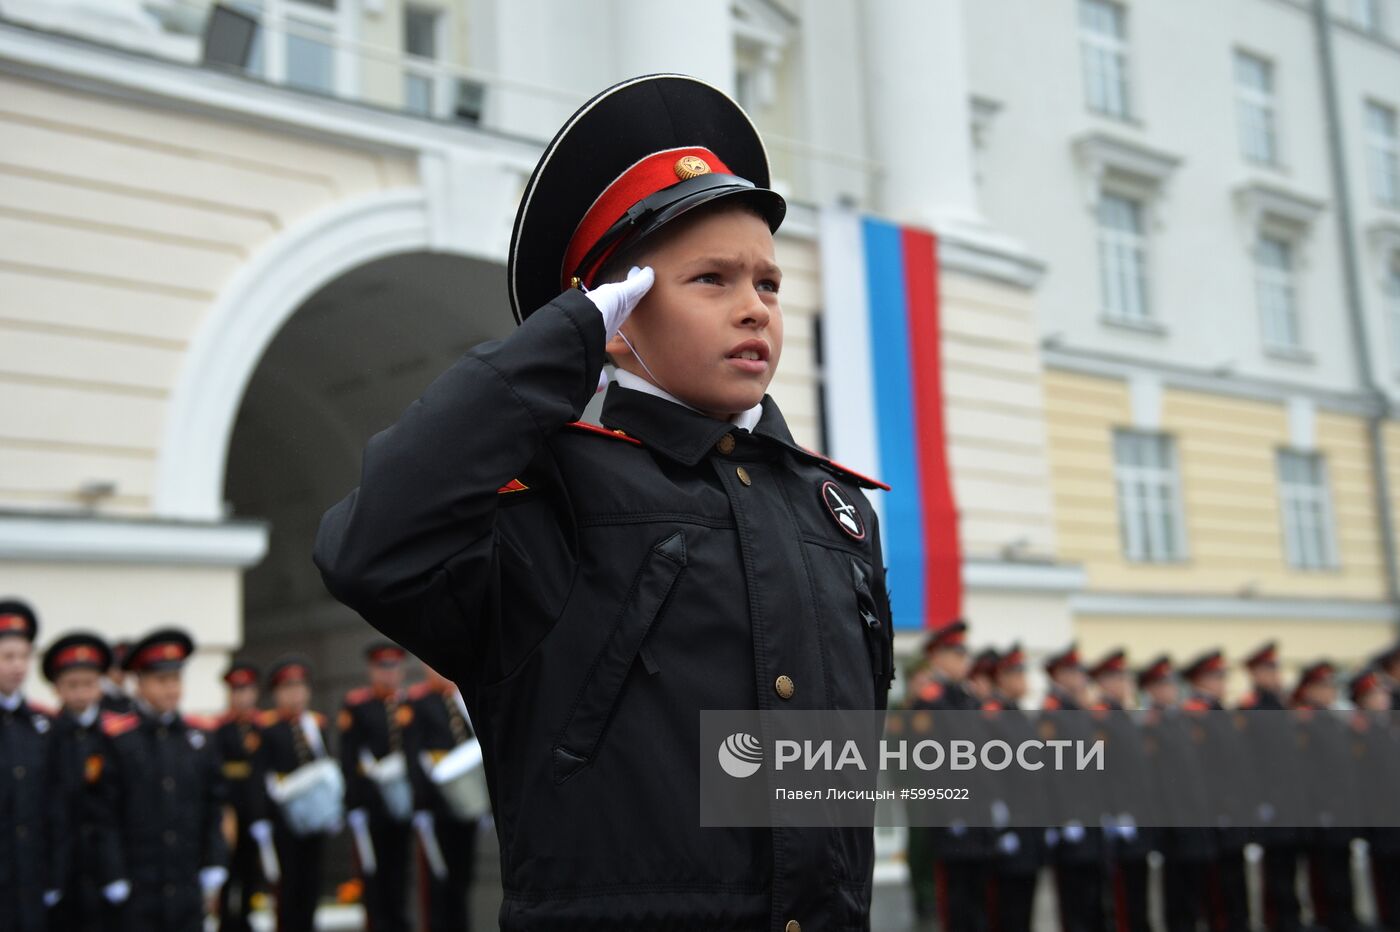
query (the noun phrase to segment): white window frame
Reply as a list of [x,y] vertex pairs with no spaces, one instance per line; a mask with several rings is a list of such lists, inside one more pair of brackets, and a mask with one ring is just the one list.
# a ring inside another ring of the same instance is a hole
[[[405,22],[405,33],[402,52],[403,67],[402,105],[405,112],[445,119],[454,115],[456,84],[451,69],[444,66],[444,62],[453,60],[450,46],[449,9],[437,5],[421,3],[405,3],[402,9]],[[407,48],[406,21],[410,11],[433,16],[434,58],[426,58],[409,53]],[[412,77],[429,82],[429,110],[425,113],[408,108],[408,83]]]
[[309,39],[308,30],[324,30],[330,33],[328,43],[332,58],[332,79],[329,94],[354,99],[359,91],[358,65],[353,44],[359,30],[355,18],[358,5],[347,0],[335,0],[332,9],[299,0],[241,0],[237,6],[254,14],[261,22],[258,41],[261,45],[261,76],[270,83],[288,85],[288,36],[291,31]]
[[[1099,301],[1103,318],[1110,321],[1131,324],[1149,324],[1154,322],[1151,265],[1151,207],[1145,198],[1111,188],[1101,189],[1095,215],[1099,273]],[[1112,201],[1127,205],[1127,213],[1132,219],[1131,229],[1107,224],[1106,210]]]
[[[1389,207],[1400,208],[1400,113],[1393,107],[1375,100],[1366,100],[1363,115],[1371,190],[1376,202]],[[1389,120],[1388,132],[1376,124]]]
[[[1254,255],[1255,297],[1265,351],[1287,354],[1297,354],[1305,351],[1306,346],[1300,297],[1298,241],[1265,226],[1256,233]],[[1282,265],[1264,263],[1266,244],[1281,246]]]
[[[1243,49],[1235,48],[1232,57],[1236,104],[1236,115],[1242,156],[1253,164],[1275,167],[1281,165],[1279,118],[1276,71],[1273,61],[1268,58]],[[1260,88],[1242,81],[1242,69],[1246,66],[1259,66],[1267,87]]]
[[1383,302],[1390,336],[1391,360],[1392,370],[1400,376],[1400,248],[1390,255],[1383,272],[1382,285]]
[[[1081,65],[1086,105],[1091,112],[1125,121],[1134,119],[1132,70],[1127,7],[1116,0],[1079,0],[1078,7]],[[1101,12],[1109,14],[1118,27],[1117,33],[1103,31],[1089,24]]]
[[[1333,506],[1331,500],[1329,474],[1325,457],[1319,452],[1279,447],[1276,456],[1276,476],[1278,484],[1284,558],[1289,568],[1301,570],[1333,570],[1339,567]],[[1308,475],[1307,481],[1296,481],[1286,476],[1286,464],[1291,462]]]
[[[1112,436],[1112,449],[1122,552],[1126,560],[1136,563],[1173,563],[1189,560],[1180,473],[1175,438],[1166,433],[1115,427]],[[1136,454],[1131,462],[1126,454]]]

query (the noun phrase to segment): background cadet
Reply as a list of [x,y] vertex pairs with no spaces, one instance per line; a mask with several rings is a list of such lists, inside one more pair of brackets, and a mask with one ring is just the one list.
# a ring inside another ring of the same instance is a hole
[[1297,891],[1298,848],[1300,839],[1298,825],[1305,803],[1296,774],[1296,725],[1285,694],[1278,661],[1278,642],[1268,641],[1244,657],[1243,664],[1250,681],[1250,688],[1238,704],[1241,711],[1265,713],[1241,718],[1244,745],[1254,763],[1254,788],[1248,799],[1256,806],[1257,827],[1249,835],[1262,850],[1261,872],[1263,923],[1271,932],[1296,932],[1302,927],[1301,906]]
[[60,795],[51,791],[55,783],[51,712],[28,701],[21,690],[29,669],[39,622],[32,608],[21,600],[0,600],[0,759],[5,764],[0,769],[0,931],[39,932],[45,928],[47,908],[59,901],[67,860],[67,826]]
[[[1098,791],[1097,782],[1086,773],[1078,773],[1071,779],[1057,781],[1054,819],[1056,826],[1048,831],[1063,932],[1099,932],[1105,925],[1104,882],[1105,847],[1102,829],[1096,824],[1086,824],[1090,812],[1097,813],[1102,796]],[[1080,715],[1093,700],[1093,692],[1075,644],[1071,643],[1063,650],[1047,657],[1044,667],[1051,684],[1042,705],[1042,717],[1039,728],[1042,737],[1077,741],[1091,741],[1094,735],[1086,716]]]
[[61,799],[71,837],[61,898],[50,914],[50,928],[58,932],[98,932],[118,929],[117,918],[101,896],[99,862],[99,816],[91,787],[100,775],[101,757],[100,705],[102,673],[111,665],[111,650],[98,634],[76,631],[54,641],[43,655],[42,669],[58,697],[62,708],[54,720],[55,777],[51,790]]
[[1305,807],[1312,821],[1303,833],[1315,922],[1332,932],[1352,932],[1357,926],[1351,865],[1351,841],[1357,834],[1355,778],[1346,725],[1332,711],[1337,699],[1334,667],[1328,660],[1317,660],[1302,668],[1293,698],[1299,717],[1301,737],[1305,745],[1301,762],[1308,799]]
[[1090,667],[1088,672],[1101,698],[1094,706],[1099,727],[1106,741],[1111,761],[1105,784],[1109,818],[1103,826],[1108,845],[1107,880],[1113,924],[1119,932],[1145,932],[1149,928],[1148,909],[1148,858],[1152,830],[1138,826],[1151,824],[1150,813],[1143,810],[1147,797],[1142,790],[1152,781],[1142,729],[1127,710],[1136,706],[1132,679],[1128,671],[1126,651],[1120,648],[1110,651]]
[[270,796],[274,785],[302,767],[329,756],[325,716],[310,710],[312,664],[300,654],[277,659],[268,672],[267,683],[274,707],[259,716],[262,740],[254,765],[258,790],[258,819],[251,830],[260,844],[273,844],[280,873],[274,884],[278,932],[310,932],[314,927],[315,913],[321,889],[325,839],[333,831],[297,833],[289,826],[279,803]]
[[102,694],[101,707],[104,711],[112,711],[120,713],[127,713],[134,710],[134,702],[129,693],[124,665],[133,646],[130,640],[122,639],[112,643],[112,660],[101,681]]
[[980,706],[992,697],[994,676],[998,655],[994,648],[985,648],[975,655],[967,677],[967,690]]
[[[1004,772],[1003,799],[1008,808],[1006,815],[1007,827],[996,833],[989,896],[990,926],[995,932],[1030,932],[1037,878],[1045,858],[1044,831],[1049,826],[1048,813],[1043,804],[1044,795],[1032,772],[1012,767]],[[1020,643],[1015,643],[999,656],[994,670],[992,695],[982,708],[989,713],[990,733],[1014,747],[1037,738],[1034,723],[1020,707],[1028,691],[1025,673],[1025,655]]]
[[1363,669],[1354,676],[1349,687],[1350,698],[1356,709],[1352,716],[1353,744],[1358,763],[1357,788],[1362,801],[1361,824],[1367,826],[1363,834],[1368,843],[1370,874],[1369,880],[1377,910],[1378,926],[1384,929],[1400,928],[1400,819],[1400,744],[1391,713],[1392,694],[1381,673],[1373,667]]
[[1372,662],[1372,666],[1381,674],[1391,695],[1391,708],[1395,711],[1400,711],[1400,641],[1376,655]]
[[101,852],[104,893],[113,902],[125,901],[125,928],[147,932],[199,932],[207,907],[227,876],[227,846],[221,829],[226,792],[218,754],[210,735],[179,713],[183,665],[195,647],[185,631],[168,627],[153,631],[135,643],[123,666],[138,679],[133,713],[104,713],[101,721],[104,738],[97,788],[102,816]]
[[[380,639],[365,646],[369,685],[348,692],[338,718],[341,763],[345,775],[347,820],[354,835],[356,860],[363,884],[363,899],[369,923],[376,932],[406,932],[408,925],[406,913],[407,877],[410,854],[412,802],[404,748],[404,733],[414,714],[402,687],[405,650],[395,643]],[[371,767],[396,754],[404,766],[401,796],[386,796],[382,784],[374,779]]]
[[219,899],[219,929],[223,932],[248,932],[253,894],[263,885],[256,844],[248,832],[254,818],[255,795],[261,791],[252,779],[252,761],[261,740],[256,723],[259,669],[249,661],[233,661],[223,677],[227,690],[228,708],[218,722],[213,735],[220,757],[234,821],[233,844],[229,862],[229,878],[221,889]]
[[408,690],[415,711],[407,740],[413,752],[409,754],[415,794],[415,825],[419,828],[421,846],[428,844],[428,833],[440,851],[445,872],[439,875],[432,867],[426,854],[418,859],[419,872],[425,874],[420,885],[423,895],[421,912],[428,917],[429,932],[462,932],[469,928],[470,885],[473,877],[479,818],[460,819],[447,804],[426,769],[475,736],[466,707],[457,687],[432,667],[426,667],[426,680]]
[[1221,650],[1214,649],[1203,652],[1181,670],[1191,692],[1182,704],[1183,710],[1194,717],[1199,726],[1211,800],[1215,808],[1215,859],[1207,875],[1207,896],[1213,927],[1221,932],[1246,932],[1249,922],[1244,847],[1248,840],[1248,831],[1242,826],[1254,816],[1245,802],[1259,779],[1244,748],[1236,716],[1224,714],[1223,700],[1227,665]]
[[1187,723],[1179,708],[1180,692],[1171,660],[1161,654],[1138,672],[1138,687],[1148,702],[1143,731],[1149,760],[1153,765],[1153,798],[1163,826],[1154,839],[1163,858],[1162,873],[1163,909],[1167,932],[1195,932],[1206,913],[1206,877],[1215,849],[1208,787],[1203,763]]

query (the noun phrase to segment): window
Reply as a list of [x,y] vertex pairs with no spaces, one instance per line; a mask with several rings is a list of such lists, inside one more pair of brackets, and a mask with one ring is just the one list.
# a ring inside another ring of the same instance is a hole
[[1147,249],[1144,219],[1145,210],[1141,201],[1105,191],[1099,198],[1098,210],[1101,298],[1104,315],[1110,319],[1129,322],[1146,322],[1151,316],[1147,295]]
[[440,15],[437,11],[407,6],[404,11],[404,48],[405,54],[404,93],[404,108],[411,112],[430,116],[434,111],[435,68],[430,64],[438,58],[438,24]]
[[1353,25],[1362,30],[1369,32],[1380,31],[1380,13],[1378,0],[1346,0],[1348,18]]
[[1122,119],[1130,117],[1126,29],[1126,13],[1122,6],[1109,0],[1080,0],[1079,19],[1087,106],[1093,111]]
[[1266,60],[1241,51],[1235,51],[1235,75],[1237,110],[1242,149],[1245,158],[1259,164],[1274,165],[1278,163],[1276,116],[1272,64]]
[[1278,451],[1278,471],[1286,560],[1291,567],[1303,569],[1333,568],[1337,566],[1337,560],[1328,487],[1324,461],[1320,454],[1283,449]]
[[1375,102],[1366,102],[1365,126],[1373,196],[1378,202],[1391,206],[1400,207],[1400,134],[1397,130],[1397,115],[1394,109]]
[[1256,243],[1256,290],[1265,347],[1272,350],[1297,351],[1302,349],[1294,274],[1294,248],[1291,241],[1265,233],[1260,235]]
[[1128,560],[1140,562],[1166,562],[1185,559],[1185,539],[1173,438],[1165,434],[1118,429],[1114,433],[1115,474],[1118,493],[1120,530],[1123,551]]

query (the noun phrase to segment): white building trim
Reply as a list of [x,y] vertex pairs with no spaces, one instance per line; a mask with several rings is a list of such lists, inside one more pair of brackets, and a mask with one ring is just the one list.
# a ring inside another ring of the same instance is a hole
[[256,565],[267,552],[268,528],[263,522],[247,521],[195,523],[86,517],[65,514],[0,512],[0,561],[200,566],[242,568]]
[[1070,596],[1071,611],[1077,616],[1131,616],[1169,618],[1197,617],[1312,622],[1320,620],[1353,621],[1393,624],[1397,621],[1396,608],[1391,603],[1340,599],[1235,598],[1227,596],[1081,592]]
[[1083,589],[1086,583],[1086,575],[1081,566],[1070,564],[967,560],[962,564],[962,581],[969,589],[1049,593],[1072,593]]
[[426,197],[416,188],[360,196],[316,213],[279,235],[242,266],[211,308],[185,356],[172,396],[159,458],[154,510],[162,518],[216,522],[224,517],[223,492],[228,445],[244,392],[268,345],[291,315],[321,287],[362,264],[398,253],[427,250],[433,238]]

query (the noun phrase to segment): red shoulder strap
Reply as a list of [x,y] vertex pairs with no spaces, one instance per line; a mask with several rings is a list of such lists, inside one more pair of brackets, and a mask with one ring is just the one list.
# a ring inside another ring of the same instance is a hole
[[892,489],[889,485],[851,469],[808,447],[802,446],[802,448],[816,457],[835,470],[855,480],[859,483],[871,488],[878,488],[888,491]]

